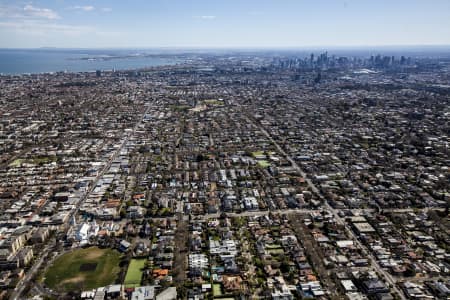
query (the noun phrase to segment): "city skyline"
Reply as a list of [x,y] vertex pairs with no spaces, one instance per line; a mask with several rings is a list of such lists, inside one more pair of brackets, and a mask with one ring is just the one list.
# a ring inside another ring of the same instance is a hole
[[161,47],[184,48],[300,48],[323,47],[370,47],[377,46],[450,45],[450,1],[435,0],[430,6],[430,1],[417,0],[413,1],[356,1],[352,0],[340,1],[275,1],[271,0],[257,1],[207,1],[203,0],[191,1],[134,1],[123,3],[118,1],[92,0],[75,1],[57,0],[43,0],[39,1],[0,1],[0,48],[31,48],[48,47],[71,48],[157,48]]

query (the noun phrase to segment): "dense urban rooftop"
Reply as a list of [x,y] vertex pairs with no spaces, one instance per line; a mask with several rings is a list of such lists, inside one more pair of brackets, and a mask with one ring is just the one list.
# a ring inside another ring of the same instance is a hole
[[364,57],[340,56],[322,53],[304,56],[287,53],[190,54],[186,63],[135,70],[0,76],[0,298],[23,299],[302,299],[444,299],[450,298],[450,225],[448,215],[450,196],[450,59],[377,55]]

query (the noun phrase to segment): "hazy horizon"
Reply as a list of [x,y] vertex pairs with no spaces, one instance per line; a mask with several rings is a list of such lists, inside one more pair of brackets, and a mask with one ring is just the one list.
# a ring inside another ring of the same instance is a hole
[[29,47],[0,47],[0,50],[129,50],[193,50],[191,51],[200,50],[247,50],[251,51],[268,50],[279,50],[294,51],[299,50],[301,51],[306,50],[322,51],[343,50],[435,50],[450,49],[450,44],[421,45],[352,45],[348,46],[344,45],[340,46],[336,45],[298,46],[272,47],[260,47],[256,46],[250,47],[237,47],[215,46],[217,47],[209,46],[200,47],[178,46],[152,46],[144,47],[146,46],[138,47],[115,46],[95,47],[55,47],[51,46]]

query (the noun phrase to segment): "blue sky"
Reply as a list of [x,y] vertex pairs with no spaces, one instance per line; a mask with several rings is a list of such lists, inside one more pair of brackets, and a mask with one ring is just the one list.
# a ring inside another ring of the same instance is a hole
[[61,47],[95,48],[108,47],[199,47],[228,48],[348,46],[401,45],[450,45],[450,0],[229,0],[56,0],[10,1],[0,0],[0,48]]

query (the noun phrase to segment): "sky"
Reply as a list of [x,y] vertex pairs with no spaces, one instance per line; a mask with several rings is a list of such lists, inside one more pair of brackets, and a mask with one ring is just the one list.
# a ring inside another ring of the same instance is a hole
[[406,45],[450,45],[450,0],[35,0],[31,1],[13,0],[0,0],[0,48],[26,48],[49,47],[80,48],[150,48],[169,47],[192,48],[302,48],[328,46],[342,47]]

